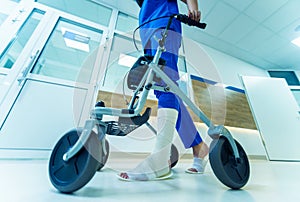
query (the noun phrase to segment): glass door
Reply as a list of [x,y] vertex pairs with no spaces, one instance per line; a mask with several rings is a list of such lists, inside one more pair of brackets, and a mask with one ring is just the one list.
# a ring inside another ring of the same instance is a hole
[[[21,70],[17,74],[13,75],[9,74],[7,77],[11,78],[11,84],[5,95],[6,97],[0,106],[1,115],[0,116],[0,148],[37,149],[43,149],[50,150],[64,132],[82,124],[82,120],[88,119],[89,111],[93,104],[93,98],[95,93],[100,70],[102,56],[106,39],[102,36],[107,34],[107,27],[67,14],[55,11],[47,21],[40,21],[44,25],[43,30],[33,32],[29,40],[36,36],[35,34],[39,35],[38,40],[35,39],[33,47],[30,49]],[[19,61],[20,57],[15,62],[16,65]],[[52,12],[49,7],[47,11]],[[41,5],[36,7],[45,7]]]
[[27,19],[14,36],[9,42],[7,46],[5,47],[0,56],[0,66],[1,68],[10,69],[12,68],[16,60],[17,60],[28,41],[31,36],[39,24],[45,13],[44,11],[36,9],[34,9],[30,14]]
[[[28,43],[29,39],[35,30],[38,29],[40,22],[43,18],[47,18],[47,14],[45,17],[45,11],[37,9],[32,10],[32,2],[24,1],[24,3],[18,5],[17,3],[10,1],[6,0],[3,7],[6,8],[4,12],[10,9],[11,13],[8,17],[7,15],[5,22],[0,26],[0,85],[4,83],[5,76],[13,69],[20,68],[16,66],[14,67],[16,60],[22,55],[25,48]],[[7,90],[7,87],[1,86],[0,95],[0,103],[3,96],[1,93],[1,91]],[[14,9],[10,7],[15,6]]]

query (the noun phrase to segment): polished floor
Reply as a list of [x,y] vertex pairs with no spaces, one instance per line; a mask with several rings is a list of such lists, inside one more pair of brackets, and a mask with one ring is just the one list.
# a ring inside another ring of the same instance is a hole
[[111,158],[101,172],[97,172],[93,178],[88,184],[78,191],[70,195],[59,193],[51,184],[48,178],[47,160],[0,160],[0,202],[46,202],[73,201],[71,202],[84,201],[90,202],[97,201],[103,201],[107,202],[120,201],[142,202],[146,201],[157,202],[163,201],[190,202],[242,202],[266,201],[275,202],[296,202],[300,201],[300,193],[299,189],[300,181],[300,162],[272,162],[265,160],[250,160],[251,168],[251,175],[248,184],[241,190],[230,190],[224,186],[217,180],[209,166],[208,166],[204,175],[192,175],[184,172],[185,168],[190,165],[191,160],[181,159],[174,169],[174,176],[170,179],[162,181],[140,182],[125,182],[118,180],[115,176],[118,170],[127,169],[134,166],[138,163],[139,159],[123,159]]

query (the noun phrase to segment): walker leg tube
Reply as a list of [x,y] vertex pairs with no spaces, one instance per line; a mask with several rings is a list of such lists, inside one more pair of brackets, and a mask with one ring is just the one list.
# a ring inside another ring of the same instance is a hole
[[211,127],[213,124],[201,110],[187,97],[173,81],[160,69],[156,66],[154,65],[150,65],[150,66],[154,71],[169,87],[171,92],[175,94],[181,98],[191,109],[208,127]]
[[92,130],[94,127],[96,123],[97,122],[93,119],[90,119],[85,122],[85,127],[84,125],[83,131],[78,140],[72,148],[67,152],[63,155],[63,160],[66,161],[67,161],[77,154],[85,144],[87,141],[90,135]]
[[238,149],[234,139],[229,131],[224,127],[222,133],[223,136],[226,137],[226,138],[229,142],[231,146],[236,160],[240,159],[240,157]]
[[148,128],[156,135],[157,132],[155,128],[148,122],[145,123]]
[[230,144],[232,147],[236,159],[240,159],[239,154],[237,147],[233,138],[229,131],[223,126],[219,126],[215,127],[214,125],[202,111],[188,98],[172,80],[160,69],[154,65],[152,65],[153,70],[159,75],[169,87],[171,92],[172,92],[181,98],[191,109],[210,129],[211,130],[217,130],[219,134],[213,134],[218,136],[222,134],[223,135],[229,140]]

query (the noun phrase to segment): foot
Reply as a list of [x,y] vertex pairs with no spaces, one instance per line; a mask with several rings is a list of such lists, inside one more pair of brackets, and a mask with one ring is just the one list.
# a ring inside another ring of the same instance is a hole
[[171,170],[168,161],[159,161],[159,154],[152,154],[149,156],[135,168],[126,172],[122,172],[117,175],[118,178],[125,181],[144,181],[159,180],[168,178],[172,176]]
[[118,176],[119,179],[126,180],[132,180],[143,181],[154,180],[158,179],[162,177],[169,176],[170,172],[170,167],[168,162],[170,158],[170,152],[176,124],[178,114],[177,110],[169,108],[159,108],[157,114],[157,134],[155,146],[150,156],[149,156],[141,163],[135,168],[129,171],[120,173]]
[[186,172],[192,174],[202,174],[204,173],[207,162],[207,160],[205,159],[198,158],[194,158],[194,160],[193,164],[191,168],[186,169]]
[[149,178],[145,175],[132,175],[125,172],[123,172],[117,175],[117,176],[120,180],[127,181],[149,181],[162,180],[167,179],[171,177],[172,177],[173,173],[171,170],[169,172],[161,176],[156,177],[152,178]]
[[206,158],[209,152],[209,148],[206,143],[202,142],[201,143],[193,147],[193,157],[194,155],[193,163],[191,167],[187,169],[186,170],[187,173],[196,174],[201,174],[204,172],[207,162]]

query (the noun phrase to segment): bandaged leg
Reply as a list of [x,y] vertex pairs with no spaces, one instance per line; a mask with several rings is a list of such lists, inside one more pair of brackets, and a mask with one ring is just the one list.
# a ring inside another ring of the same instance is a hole
[[155,146],[152,153],[142,162],[135,168],[129,171],[120,174],[119,177],[123,178],[123,179],[144,181],[149,180],[153,180],[168,174],[170,171],[169,163],[170,157],[170,152],[173,138],[175,130],[175,126],[177,119],[178,114],[177,110],[168,108],[162,108],[158,110],[157,119],[157,137]]

